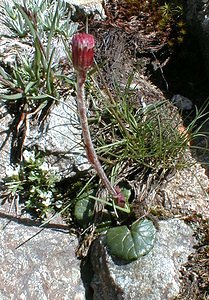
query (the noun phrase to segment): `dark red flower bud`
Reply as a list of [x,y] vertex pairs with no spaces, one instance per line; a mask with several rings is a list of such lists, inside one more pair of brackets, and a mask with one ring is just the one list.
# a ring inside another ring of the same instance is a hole
[[76,71],[81,72],[87,72],[87,70],[91,67],[93,63],[94,53],[94,49],[95,43],[93,35],[85,33],[78,33],[73,36],[72,41],[72,59],[73,65]]
[[120,187],[118,186],[116,186],[115,189],[116,195],[117,193],[116,200],[116,204],[121,207],[123,207],[121,208],[125,207],[125,198],[121,191]]

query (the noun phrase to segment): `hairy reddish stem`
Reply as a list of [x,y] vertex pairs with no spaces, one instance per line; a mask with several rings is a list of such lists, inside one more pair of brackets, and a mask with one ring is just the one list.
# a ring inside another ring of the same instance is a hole
[[80,117],[80,121],[82,129],[84,143],[86,149],[87,157],[89,161],[96,171],[101,180],[103,184],[107,189],[110,194],[115,198],[118,198],[118,194],[112,186],[105,173],[99,161],[95,150],[92,141],[88,125],[87,114],[87,112],[85,100],[85,96],[84,85],[86,77],[86,73],[84,72],[77,72],[77,100],[78,110]]

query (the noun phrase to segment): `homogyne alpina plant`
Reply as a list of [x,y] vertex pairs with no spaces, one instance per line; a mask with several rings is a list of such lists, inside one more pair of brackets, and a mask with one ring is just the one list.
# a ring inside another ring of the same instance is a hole
[[101,180],[103,184],[107,189],[109,193],[115,200],[118,206],[124,207],[125,203],[125,199],[122,194],[119,190],[119,186],[116,191],[111,184],[104,171],[99,161],[95,150],[92,141],[88,125],[87,114],[87,110],[85,101],[85,97],[84,84],[86,79],[86,75],[88,70],[92,66],[94,57],[94,49],[95,43],[93,35],[85,33],[78,33],[73,36],[72,43],[72,59],[73,65],[77,73],[77,100],[78,110],[80,118],[81,127],[82,127],[83,138],[88,159],[96,171]]

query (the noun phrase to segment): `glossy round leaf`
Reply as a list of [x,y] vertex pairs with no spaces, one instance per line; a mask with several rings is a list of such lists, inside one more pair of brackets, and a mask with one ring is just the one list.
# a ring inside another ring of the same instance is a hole
[[154,245],[156,230],[152,222],[152,221],[146,219],[142,220],[138,220],[132,224],[130,229],[126,226],[121,226],[112,228],[108,230],[107,235],[107,245],[113,255],[128,261],[135,260],[142,256],[146,255],[153,247]]
[[89,198],[89,194],[87,193],[85,193],[81,195],[79,200],[76,202],[74,210],[74,215],[78,222],[81,226],[86,227],[91,220],[93,216],[94,202],[93,200]]

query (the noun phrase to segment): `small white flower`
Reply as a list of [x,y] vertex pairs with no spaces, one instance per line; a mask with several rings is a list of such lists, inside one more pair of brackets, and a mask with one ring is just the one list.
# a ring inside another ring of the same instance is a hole
[[59,167],[53,166],[50,168],[50,172],[52,176],[53,174],[55,176],[57,181],[61,179],[61,177]]
[[10,165],[8,166],[6,166],[6,170],[5,173],[6,171],[6,176],[10,177],[17,176],[18,176],[20,168],[19,166],[15,166],[17,167]]
[[48,207],[50,204],[51,206],[51,199],[49,198],[45,199],[47,200],[42,201],[43,204]]
[[49,192],[42,191],[39,192],[39,197],[43,199],[45,199],[51,197],[52,194],[50,190]]
[[46,206],[47,206],[51,205],[52,201],[52,192],[50,191],[46,192],[42,192],[39,194],[40,198],[44,199],[43,200],[42,203]]
[[35,159],[35,152],[33,151],[24,150],[23,155],[24,160],[27,162],[33,161],[34,163]]
[[35,191],[35,187],[33,185],[30,190],[30,193],[34,193]]
[[43,162],[43,164],[39,166],[39,169],[43,171],[48,171],[49,170],[49,166],[47,162]]
[[48,191],[46,194],[46,197],[51,199],[52,197],[52,191]]
[[62,206],[62,202],[63,201],[59,200],[55,202],[55,206],[58,208],[61,208]]
[[40,192],[39,195],[40,198],[45,199],[46,193],[47,192]]

